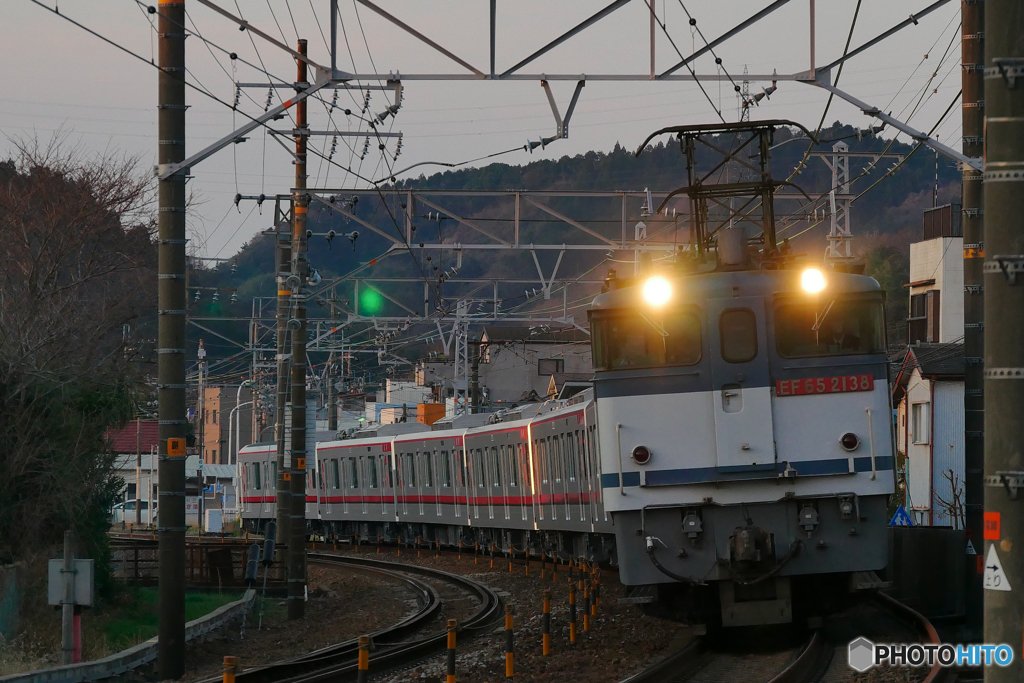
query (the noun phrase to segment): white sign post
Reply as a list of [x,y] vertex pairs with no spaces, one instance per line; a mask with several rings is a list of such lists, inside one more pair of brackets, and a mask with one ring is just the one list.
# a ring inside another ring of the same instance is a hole
[[72,533],[66,530],[64,540],[64,559],[51,559],[48,565],[48,604],[62,607],[62,664],[80,663],[82,650],[81,635],[81,618],[78,607],[93,605],[93,583],[94,573],[93,560],[75,560],[73,553]]

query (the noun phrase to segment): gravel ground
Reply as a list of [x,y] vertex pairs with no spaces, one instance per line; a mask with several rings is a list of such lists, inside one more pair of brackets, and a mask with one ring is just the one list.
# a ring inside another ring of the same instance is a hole
[[186,680],[194,681],[221,675],[224,655],[235,655],[242,668],[291,658],[390,626],[416,610],[417,603],[412,591],[388,581],[342,568],[309,563],[308,570],[309,599],[306,604],[306,617],[298,622],[287,622],[286,599],[267,597],[264,608],[262,630],[258,628],[259,602],[247,620],[243,635],[237,625],[214,633],[204,642],[186,644]]
[[[681,624],[644,616],[635,605],[619,605],[616,600],[624,593],[614,573],[604,573],[601,580],[601,602],[589,632],[583,632],[582,593],[578,591],[578,639],[574,646],[568,642],[568,573],[564,566],[558,573],[558,583],[552,582],[549,567],[546,579],[541,581],[539,565],[531,566],[527,576],[520,560],[510,574],[506,560],[496,558],[494,571],[489,568],[489,560],[481,557],[479,565],[474,565],[472,554],[464,554],[460,561],[455,554],[444,554],[439,559],[426,550],[419,559],[414,551],[404,550],[400,560],[465,575],[494,589],[514,609],[515,658],[515,677],[517,681],[534,682],[586,680],[590,683],[614,683],[683,646],[692,637],[690,628]],[[457,658],[457,680],[461,683],[495,683],[505,680],[505,638],[503,625],[499,623],[488,633],[473,639],[460,641]],[[441,654],[407,670],[377,677],[373,680],[395,682],[444,680],[446,671],[445,656]],[[543,656],[541,642],[542,591],[546,588],[552,590],[551,607],[552,655]],[[387,560],[396,560],[394,550],[375,556]]]

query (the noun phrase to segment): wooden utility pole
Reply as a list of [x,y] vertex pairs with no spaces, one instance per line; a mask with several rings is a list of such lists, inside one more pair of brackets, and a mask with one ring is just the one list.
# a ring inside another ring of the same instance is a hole
[[[986,303],[985,326],[985,427],[984,550],[984,587],[985,591],[984,636],[985,643],[1008,644],[1019,654],[1024,637],[1024,501],[1020,494],[1024,479],[1024,320],[1024,110],[1024,5],[1019,0],[987,0],[985,9],[984,90],[985,112],[984,232],[985,252],[984,277]],[[1024,659],[1017,655],[1010,666],[985,667],[985,682],[990,683],[1024,680]]]
[[[305,556],[306,392],[307,361],[306,356],[306,295],[307,265],[305,249],[306,245],[306,217],[308,202],[306,191],[306,144],[309,133],[307,117],[307,104],[305,98],[296,104],[296,132],[295,187],[293,203],[293,257],[291,283],[294,320],[289,322],[292,331],[291,388],[291,448],[290,461],[291,521],[288,539],[288,619],[293,620],[302,618],[304,613],[306,565]],[[307,63],[301,57],[297,62],[296,93],[307,89]],[[307,53],[307,41],[299,39],[298,52],[304,58]]]
[[[185,331],[186,287],[185,175],[187,168],[160,180],[158,184],[158,302],[159,502],[158,548],[159,580],[158,670],[160,680],[179,679],[184,673],[185,637],[185,424]],[[185,160],[185,0],[159,0],[158,37],[159,63],[158,92],[158,172]]]
[[[964,278],[965,428],[965,527],[977,552],[981,552],[983,489],[985,401],[983,391],[984,307],[982,267],[985,253],[982,173],[965,164],[962,171],[962,209]],[[983,155],[984,107],[983,57],[984,43],[984,3],[977,0],[962,0],[962,99],[963,153],[968,157],[979,158]],[[968,636],[975,638],[980,636],[982,628],[982,577],[978,563],[979,556],[965,554],[965,605]]]

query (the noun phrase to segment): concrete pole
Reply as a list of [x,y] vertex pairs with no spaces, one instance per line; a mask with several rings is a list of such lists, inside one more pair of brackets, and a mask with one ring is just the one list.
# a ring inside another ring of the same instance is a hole
[[69,529],[64,535],[64,547],[62,577],[64,584],[64,596],[62,604],[62,631],[61,638],[62,664],[66,665],[74,663],[74,612],[75,592],[74,588],[75,580],[73,542],[72,533]]
[[[305,98],[296,105],[296,129],[295,193],[293,203],[293,228],[292,299],[294,304],[292,329],[291,396],[291,469],[290,476],[291,506],[290,533],[288,539],[288,620],[301,619],[304,615],[306,565],[304,541],[305,537],[306,423],[306,376],[307,372],[306,343],[307,328],[306,323],[305,285],[307,276],[306,245],[306,216],[308,201],[306,193],[306,144],[308,135],[307,106]],[[307,63],[299,58],[297,65],[296,92],[307,87]],[[298,54],[306,56],[307,41],[300,39],[298,43]]]
[[[977,552],[982,552],[982,508],[984,500],[983,482],[985,401],[983,393],[984,307],[983,287],[984,227],[982,173],[964,165],[962,173],[962,211],[964,272],[965,434],[965,469],[964,492],[965,527]],[[984,85],[982,76],[984,40],[984,3],[962,0],[962,93],[963,153],[970,157],[981,157],[983,152],[984,118]],[[983,615],[982,574],[979,570],[978,555],[965,555],[965,590],[966,638],[977,639],[981,636]]]
[[334,365],[332,361],[328,366],[326,374],[327,386],[327,406],[328,428],[332,433],[336,433],[338,428],[338,416],[337,393],[335,385]]
[[[1024,337],[1024,236],[1021,219],[1024,214],[1024,80],[1021,72],[1024,56],[1024,5],[1017,0],[987,0],[985,12],[984,89],[985,110],[984,235],[986,260],[983,274],[986,294],[985,337],[985,464],[984,513],[985,591],[984,642],[1007,643],[1019,654],[1024,635],[1024,500],[1018,496],[1024,480]],[[985,667],[986,683],[1017,681],[1024,679],[1024,660],[1018,656],[1009,667]]]
[[[179,173],[158,182],[158,318],[159,483],[158,572],[159,580],[158,673],[160,680],[179,679],[184,673],[185,631],[184,588],[185,542],[185,457],[168,455],[168,439],[184,439],[186,431],[185,408],[185,326],[186,288],[185,173]],[[185,160],[185,0],[159,0],[158,37],[159,66],[158,89],[158,162],[160,168]]]
[[291,291],[286,282],[291,273],[291,225],[277,216],[276,226],[277,234],[277,278],[278,286],[277,309],[277,383],[275,426],[275,438],[277,445],[276,515],[277,521],[277,543],[283,545],[287,543],[289,526],[287,522],[290,509],[290,500],[289,481],[286,477],[285,462],[285,413],[288,403],[290,366],[287,341],[289,316],[291,299]]
[[137,441],[136,474],[135,517],[135,522],[136,526],[141,525],[141,434],[141,418],[137,418]]

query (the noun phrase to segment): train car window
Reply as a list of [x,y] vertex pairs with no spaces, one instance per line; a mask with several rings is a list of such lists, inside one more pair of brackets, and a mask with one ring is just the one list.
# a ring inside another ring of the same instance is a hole
[[537,462],[541,475],[542,483],[547,485],[548,479],[545,463],[546,460],[545,455],[545,446],[543,438],[534,442],[534,448],[537,455]]
[[521,458],[518,457],[521,444],[509,445],[508,449],[509,475],[509,486],[515,487],[519,486],[519,470],[521,466]]
[[750,309],[729,309],[722,312],[719,318],[720,351],[723,359],[731,363],[745,363],[755,359],[758,351],[756,317]]
[[253,488],[256,490],[261,490],[262,486],[261,484],[260,469],[260,463],[256,461],[253,465]]
[[368,457],[369,479],[369,488],[373,489],[377,489],[379,484],[376,460],[373,456]]
[[879,353],[886,350],[883,304],[878,299],[860,299],[848,300],[836,299],[831,301],[788,303],[777,306],[775,313],[775,330],[777,351],[781,356],[789,358]]
[[570,482],[576,481],[576,452],[574,435],[570,432],[566,437],[567,462],[568,466],[568,477]]
[[440,455],[442,466],[442,486],[449,489],[452,485],[452,477],[451,462],[449,458],[449,452],[446,450],[441,450]]
[[497,488],[501,486],[501,460],[499,456],[498,448],[491,446],[491,457],[493,477],[493,487]]
[[338,459],[331,459],[332,479],[332,488],[337,489],[341,488],[340,474],[339,461]]
[[359,486],[358,466],[355,457],[351,457],[353,458],[349,458],[350,468],[350,488],[358,488]]
[[407,476],[406,478],[408,487],[415,488],[416,484],[415,457],[413,453],[406,455],[406,464]]
[[588,457],[586,438],[586,432],[585,429],[576,431],[577,444],[578,450],[580,454],[580,458],[582,467],[582,477],[585,481],[589,478]]
[[551,437],[553,449],[554,478],[556,483],[561,483],[563,474],[564,444],[559,434]]
[[478,482],[478,488],[485,488],[484,465],[484,457],[482,449],[475,449],[475,461],[476,475]]
[[270,474],[268,478],[268,488],[275,488],[277,480],[277,462],[272,460],[269,464],[269,470]]
[[456,449],[457,466],[458,488],[466,488],[468,479],[467,476],[465,452],[464,449]]
[[700,320],[694,312],[683,310],[672,310],[654,322],[638,315],[622,314],[595,314],[592,319],[593,345],[593,363],[596,370],[614,370],[629,367],[651,367],[690,366],[699,362],[702,354]]
[[433,487],[434,479],[433,452],[431,451],[426,451],[423,453],[425,466],[424,479],[424,487]]

